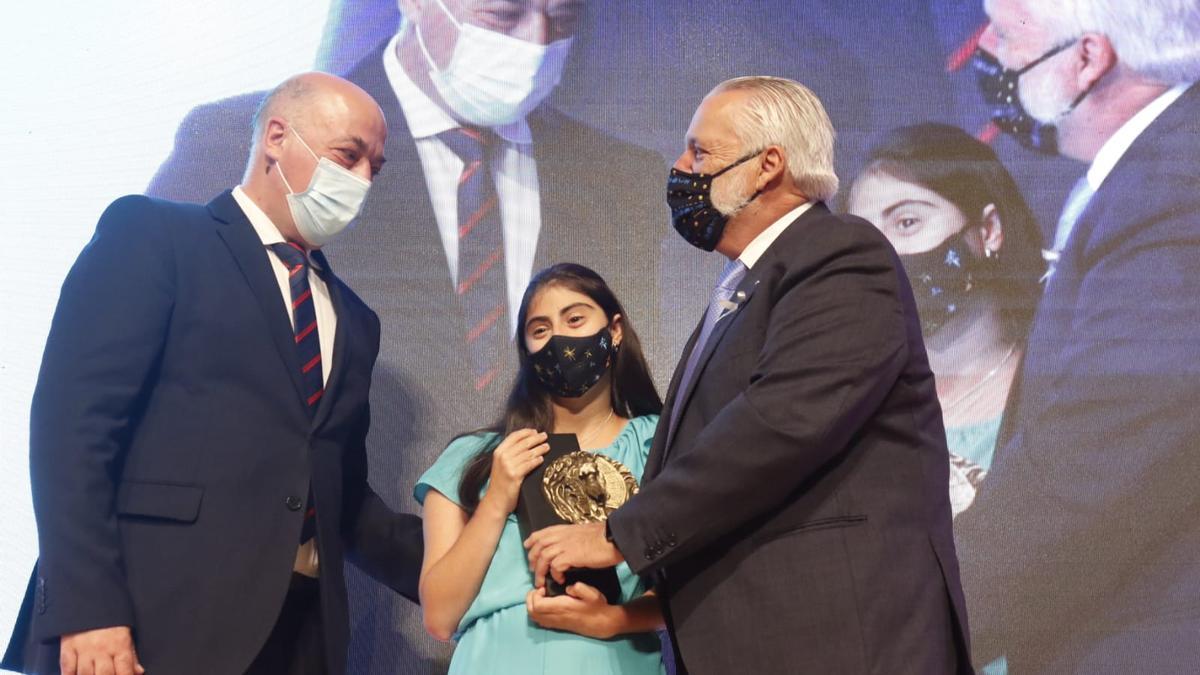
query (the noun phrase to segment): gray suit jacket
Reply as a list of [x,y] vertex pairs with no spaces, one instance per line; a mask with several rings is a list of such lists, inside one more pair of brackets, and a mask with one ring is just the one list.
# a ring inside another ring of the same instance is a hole
[[[690,387],[679,390],[680,372],[692,345],[681,358],[651,452],[644,489],[610,517],[614,539],[635,572],[657,576],[678,655],[689,673],[970,673],[967,626],[952,536],[947,490],[948,456],[941,416],[910,291],[895,254],[882,236],[865,220],[834,215],[818,203],[788,227],[749,272],[739,288],[746,295],[736,310],[718,323],[703,352]],[[666,446],[668,419],[682,406],[670,447]]]

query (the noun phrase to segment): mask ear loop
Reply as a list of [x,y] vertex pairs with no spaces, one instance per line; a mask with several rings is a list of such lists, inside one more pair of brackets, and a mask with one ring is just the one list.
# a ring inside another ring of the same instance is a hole
[[1100,78],[1097,78],[1074,99],[1067,108],[1059,116],[1060,119],[1071,112],[1087,97],[1098,83]]
[[[430,68],[439,72],[443,69],[437,67],[424,41],[422,32],[418,24],[414,24],[414,28],[420,49],[423,53]],[[433,0],[446,15],[459,32],[461,38],[462,24],[448,9],[441,0]]]
[[1057,45],[1015,72],[1018,77],[1022,75],[1043,62],[1073,45],[1078,39],[1073,40]]
[[280,162],[276,161],[275,165],[278,172],[283,182],[289,193],[289,194],[294,195],[296,194],[294,190],[290,187],[290,184],[287,180],[282,169],[282,166]]
[[741,157],[726,167],[711,175],[714,179],[740,165],[757,155],[763,153],[762,149],[755,151],[747,154]]
[[[766,149],[760,149],[742,157],[723,169],[712,175],[711,180],[742,164],[752,158],[762,153]],[[756,190],[753,194],[746,198],[726,216],[738,213],[761,194],[763,190]]]
[[[290,123],[288,123],[288,128],[295,136],[305,148],[319,163],[320,157],[313,151]],[[277,170],[289,193],[295,196],[296,192],[291,187],[289,182],[286,178],[283,171],[281,162],[276,161],[275,164]]]
[[[1015,72],[1016,76],[1019,78],[1033,68],[1078,42],[1077,38],[1061,44],[1053,48]],[[1068,107],[1056,116],[1059,119],[1063,118],[1074,110],[1091,92],[1100,79],[1096,79],[1085,90],[1072,100]]]
[[289,124],[289,128],[296,137],[300,142],[305,149],[318,161],[321,159],[311,148],[304,140],[295,129],[294,127]]

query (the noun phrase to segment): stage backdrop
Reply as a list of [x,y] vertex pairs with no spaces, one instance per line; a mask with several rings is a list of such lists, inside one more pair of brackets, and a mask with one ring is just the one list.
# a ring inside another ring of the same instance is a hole
[[[16,3],[4,10],[0,30],[0,229],[7,252],[0,267],[0,341],[0,639],[8,638],[37,550],[27,470],[29,406],[42,350],[61,282],[108,201],[131,192],[201,203],[239,182],[250,141],[250,117],[263,92],[293,72],[317,68],[347,75],[377,97],[389,119],[388,163],[356,228],[327,249],[332,266],[382,317],[383,339],[373,387],[373,426],[369,443],[372,485],[395,508],[416,512],[411,487],[453,434],[492,422],[509,379],[482,384],[463,367],[450,272],[411,131],[383,65],[385,48],[405,24],[395,3],[384,0],[96,0],[84,3]],[[990,143],[1015,178],[1043,231],[1051,231],[1070,186],[1086,166],[1030,153],[991,128],[967,59],[986,20],[980,0],[760,0],[752,3],[711,0],[584,0],[566,9],[580,12],[564,76],[550,98],[529,116],[537,176],[538,231],[507,262],[530,272],[562,259],[588,264],[610,279],[648,345],[652,369],[663,390],[723,261],[685,246],[671,230],[663,196],[667,167],[678,157],[691,113],[707,90],[725,78],[751,74],[781,75],[806,83],[823,100],[839,133],[837,169],[847,189],[873,145],[896,127],[926,121],[951,123]],[[352,673],[438,673],[444,670],[450,649],[425,635],[416,608],[350,567],[353,641],[349,660]]]

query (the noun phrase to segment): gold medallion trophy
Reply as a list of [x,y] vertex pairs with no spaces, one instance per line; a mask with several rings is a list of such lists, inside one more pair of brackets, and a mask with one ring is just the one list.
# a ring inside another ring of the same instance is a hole
[[[619,462],[606,456],[581,450],[575,434],[550,434],[547,441],[550,447],[542,464],[523,480],[517,508],[517,515],[523,538],[531,533],[552,525],[604,522],[611,512],[623,504],[639,490],[636,480],[628,469]],[[546,581],[547,595],[553,596],[565,594],[564,586],[579,582],[596,587],[611,605],[621,603],[621,589],[614,567],[602,569],[574,569],[566,573],[566,584],[559,584],[547,575]]]

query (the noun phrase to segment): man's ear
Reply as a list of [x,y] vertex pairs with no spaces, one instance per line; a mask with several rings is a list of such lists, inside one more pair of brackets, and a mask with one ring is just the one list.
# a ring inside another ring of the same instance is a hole
[[782,177],[787,167],[787,160],[785,151],[780,146],[772,145],[762,151],[759,161],[760,167],[760,175],[755,184],[755,191],[761,191]]
[[282,118],[271,116],[265,123],[260,140],[264,154],[272,164],[277,162],[283,154],[283,143],[287,135],[288,125]]
[[1073,64],[1076,89],[1081,92],[1087,91],[1094,87],[1098,81],[1116,67],[1118,60],[1116,52],[1107,36],[1096,33],[1084,33],[1078,40],[1080,47],[1076,52],[1077,55]]

